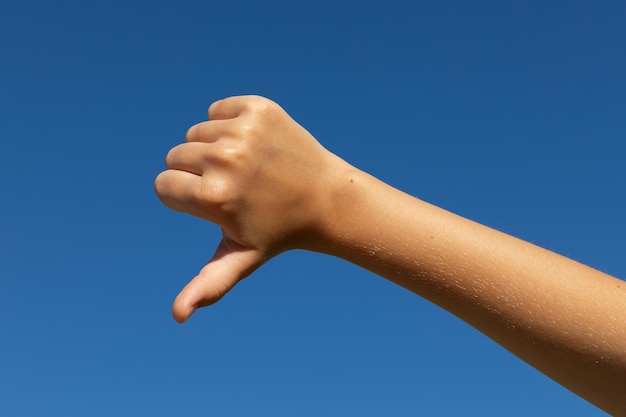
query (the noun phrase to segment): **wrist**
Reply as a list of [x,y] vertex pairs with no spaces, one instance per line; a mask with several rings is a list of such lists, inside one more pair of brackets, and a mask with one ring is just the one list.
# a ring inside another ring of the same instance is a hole
[[307,243],[306,249],[348,259],[347,253],[356,250],[355,246],[361,246],[359,241],[364,238],[368,228],[374,226],[372,212],[377,210],[371,206],[375,205],[378,198],[375,194],[375,185],[381,181],[337,158],[339,163],[325,181],[324,188],[318,201],[318,205],[316,226],[311,239]]

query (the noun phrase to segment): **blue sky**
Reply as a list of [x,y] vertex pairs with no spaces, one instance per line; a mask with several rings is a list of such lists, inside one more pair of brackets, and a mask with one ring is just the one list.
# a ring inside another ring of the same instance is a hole
[[555,416],[603,416],[602,412],[555,384],[456,318],[406,291],[343,261],[305,252],[290,252],[268,263],[216,305],[198,312],[182,327],[172,320],[169,309],[175,295],[206,261],[219,240],[219,228],[163,207],[153,193],[152,180],[163,168],[166,151],[183,140],[187,127],[204,120],[211,101],[236,94],[262,94],[277,101],[333,152],[404,191],[622,278],[626,277],[625,113],[626,107],[625,2],[531,1],[330,1],[148,2],[30,1],[0,2],[0,137],[3,149],[0,236],[0,416],[161,416],[184,415],[255,416]]

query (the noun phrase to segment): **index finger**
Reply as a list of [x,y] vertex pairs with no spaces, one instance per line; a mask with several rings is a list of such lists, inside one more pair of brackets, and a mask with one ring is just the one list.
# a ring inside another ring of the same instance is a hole
[[209,107],[208,112],[208,116],[209,120],[223,120],[230,119],[238,117],[243,109],[241,97],[230,97],[224,99],[213,102]]
[[243,96],[235,96],[216,101],[210,105],[208,112],[209,120],[222,120],[235,118],[239,116],[248,109],[252,108],[255,104],[259,104],[265,102],[269,102],[269,100],[259,96],[249,95]]

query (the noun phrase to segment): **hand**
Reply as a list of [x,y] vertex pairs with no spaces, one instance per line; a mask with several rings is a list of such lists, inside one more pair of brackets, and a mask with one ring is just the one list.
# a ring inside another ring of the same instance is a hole
[[192,281],[180,292],[173,305],[173,316],[179,322],[184,322],[197,308],[213,304],[228,292],[236,283],[250,274],[270,258],[288,249],[310,247],[323,228],[329,204],[334,175],[348,165],[325,149],[303,128],[299,125],[277,104],[261,97],[242,96],[229,98],[213,103],[209,109],[209,121],[194,125],[186,134],[186,143],[174,147],[166,156],[167,169],[156,178],[155,190],[162,202],[169,207],[219,224],[222,229],[222,240],[213,257]]

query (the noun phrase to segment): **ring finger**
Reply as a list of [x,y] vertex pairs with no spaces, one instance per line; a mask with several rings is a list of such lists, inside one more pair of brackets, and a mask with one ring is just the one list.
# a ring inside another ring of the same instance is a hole
[[198,175],[202,175],[208,165],[208,159],[210,144],[199,142],[191,142],[178,145],[170,150],[166,157],[166,165],[168,169],[175,170],[185,171],[192,174]]

